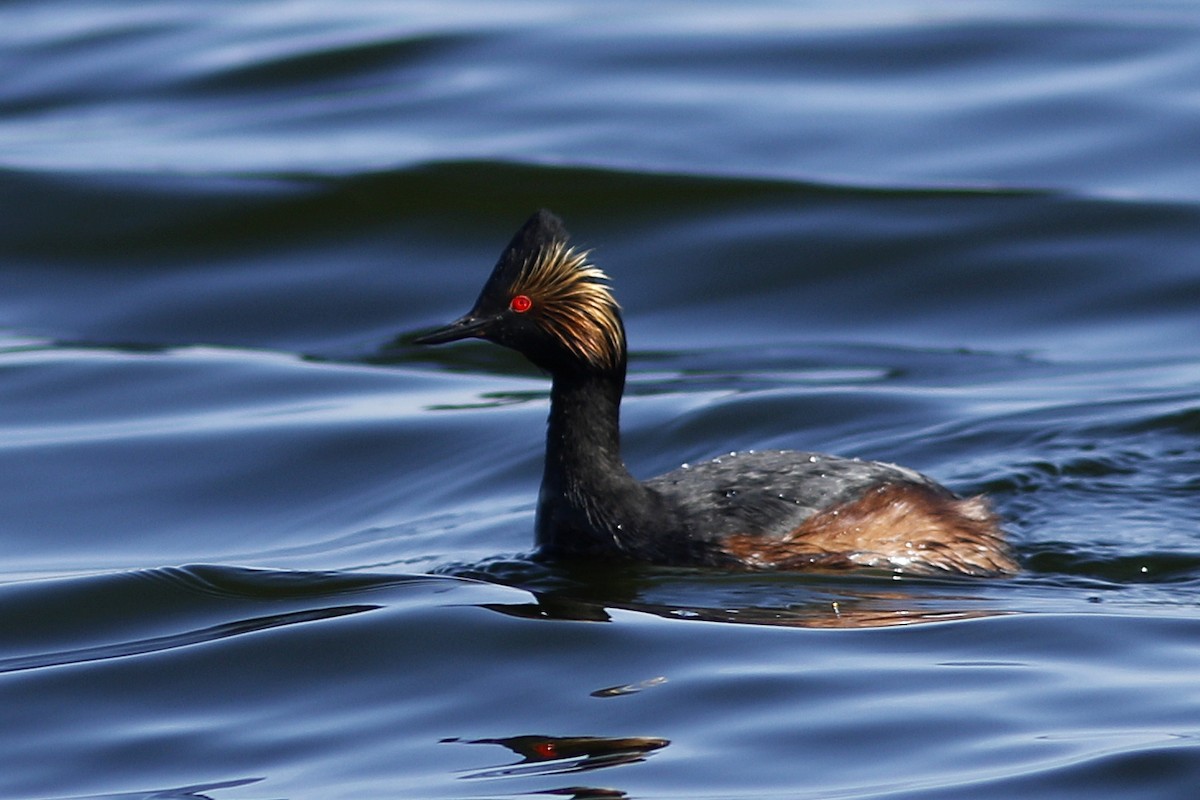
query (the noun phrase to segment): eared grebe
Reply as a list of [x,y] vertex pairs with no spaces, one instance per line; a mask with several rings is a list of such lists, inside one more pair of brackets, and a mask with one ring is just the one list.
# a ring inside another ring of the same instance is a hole
[[514,349],[553,376],[546,453],[536,521],[538,549],[547,556],[637,560],[664,565],[700,565],[756,569],[815,569],[880,568],[909,573],[1005,574],[1018,570],[995,518],[982,498],[963,499],[918,472],[896,465],[796,451],[763,451],[732,454],[643,481],[633,478],[620,457],[619,409],[626,378],[627,347],[622,319],[605,274],[569,245],[568,235],[558,217],[540,210],[518,231],[501,256],[473,308],[465,316],[416,340],[417,344],[436,344],[477,337]]

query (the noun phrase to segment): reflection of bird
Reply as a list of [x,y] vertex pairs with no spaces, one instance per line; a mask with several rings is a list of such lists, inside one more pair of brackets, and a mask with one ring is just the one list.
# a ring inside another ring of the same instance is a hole
[[524,763],[583,759],[574,765],[573,769],[581,770],[641,761],[647,753],[668,746],[669,740],[652,737],[556,737],[540,735],[524,735],[503,738],[470,740],[470,744],[496,744],[504,746],[524,759]]
[[574,250],[559,219],[542,210],[529,219],[509,243],[469,314],[416,340],[419,344],[436,344],[474,337],[511,347],[551,374],[553,381],[545,466],[538,508],[537,535],[540,551],[552,556],[637,560],[659,564],[781,569],[876,567],[918,573],[945,571],[979,575],[1008,573],[1017,570],[994,516],[981,498],[963,499],[919,473],[896,465],[793,451],[746,452],[679,469],[641,483],[632,477],[620,457],[618,416],[626,375],[627,348],[621,314],[602,271],[587,261],[587,253]]
[[[494,744],[503,746],[522,758],[519,763],[467,774],[463,777],[474,779],[573,773],[638,763],[645,760],[649,754],[670,744],[669,740],[653,737],[599,737],[595,736],[561,737],[541,735],[521,735],[508,737],[464,740],[456,737],[440,740],[445,743]],[[594,798],[624,798],[629,796],[621,790],[582,786],[573,786],[539,792],[584,800]]]

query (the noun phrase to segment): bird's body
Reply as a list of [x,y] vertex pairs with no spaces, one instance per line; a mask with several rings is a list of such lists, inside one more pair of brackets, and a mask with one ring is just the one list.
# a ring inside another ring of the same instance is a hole
[[542,210],[525,223],[504,252],[471,312],[456,322],[416,340],[429,345],[475,336],[516,349],[553,376],[544,473],[538,505],[537,536],[539,550],[547,556],[750,569],[821,569],[878,568],[914,573],[949,572],[983,575],[1011,573],[1017,570],[994,515],[981,498],[963,499],[918,472],[891,464],[796,451],[739,452],[642,481],[632,478],[620,455],[619,409],[625,381],[627,350],[619,309],[602,272],[569,247],[567,234],[558,218]]

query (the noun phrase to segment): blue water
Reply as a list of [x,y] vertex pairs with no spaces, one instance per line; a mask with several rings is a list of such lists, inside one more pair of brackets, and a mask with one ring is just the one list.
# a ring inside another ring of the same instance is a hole
[[[523,2],[21,2],[0,5],[0,779],[0,798],[322,798],[1187,798],[1200,783],[1200,6],[1183,2]],[[1024,571],[993,581],[560,566],[529,561],[549,385],[516,355],[482,343],[416,349],[412,337],[466,310],[511,231],[537,206],[554,209],[613,279],[632,343],[623,440],[630,469],[643,477],[735,449],[790,447],[903,462],[968,493],[986,492],[1006,519]]]

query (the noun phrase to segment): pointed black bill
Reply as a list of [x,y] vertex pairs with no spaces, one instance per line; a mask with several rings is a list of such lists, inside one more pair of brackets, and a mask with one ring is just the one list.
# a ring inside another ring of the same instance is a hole
[[481,337],[485,334],[491,320],[487,318],[480,318],[469,314],[443,327],[436,329],[414,340],[414,344],[425,345],[430,345],[446,343],[468,338]]

